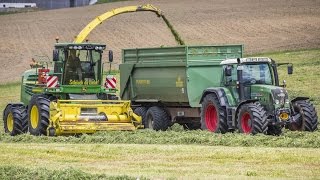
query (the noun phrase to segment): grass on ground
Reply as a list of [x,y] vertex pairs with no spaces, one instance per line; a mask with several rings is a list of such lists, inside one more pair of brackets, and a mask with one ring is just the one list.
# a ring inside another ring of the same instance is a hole
[[2,169],[8,167],[15,167],[12,171],[18,171],[19,167],[23,167],[22,172],[28,171],[26,176],[30,175],[29,179],[38,174],[38,177],[48,177],[55,174],[52,172],[58,172],[54,177],[64,176],[77,177],[76,179],[81,179],[81,177],[96,177],[105,175],[119,177],[140,177],[164,179],[165,178],[179,178],[186,179],[206,178],[210,179],[215,178],[234,178],[241,179],[252,177],[256,179],[267,178],[316,178],[320,176],[320,150],[311,148],[277,148],[255,147],[232,147],[210,146],[184,145],[150,145],[132,144],[128,145],[118,144],[81,144],[59,143],[46,144],[30,143],[3,143],[0,149],[0,159],[2,166],[7,166],[0,168],[0,176],[4,173]]

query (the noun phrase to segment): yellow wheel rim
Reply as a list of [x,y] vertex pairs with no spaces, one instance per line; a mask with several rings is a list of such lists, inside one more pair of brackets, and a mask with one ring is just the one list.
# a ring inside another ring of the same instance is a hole
[[7,127],[8,131],[12,132],[13,131],[14,123],[13,114],[10,112],[7,117]]
[[33,105],[31,111],[30,115],[31,125],[33,129],[37,128],[38,126],[39,118],[39,114],[38,109],[36,105]]

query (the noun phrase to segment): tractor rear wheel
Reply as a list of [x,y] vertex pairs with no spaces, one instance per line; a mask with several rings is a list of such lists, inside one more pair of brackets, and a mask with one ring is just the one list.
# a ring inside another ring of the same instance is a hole
[[142,126],[143,124],[145,128],[147,127],[146,118],[146,116],[148,109],[147,107],[137,107],[134,111],[134,113],[142,117]]
[[27,116],[26,108],[25,107],[21,105],[16,106],[8,105],[4,111],[3,122],[4,120],[4,127],[5,133],[9,133],[12,136],[24,133],[26,133],[28,129]]
[[217,133],[226,133],[228,130],[228,128],[226,116],[226,110],[221,106],[219,101],[215,94],[209,94],[204,97],[204,98],[201,109],[201,129],[206,130]]
[[169,116],[166,111],[162,108],[157,106],[154,106],[149,108],[146,114],[146,124],[145,128],[149,128],[157,131],[159,130],[163,130],[163,131],[167,130],[170,125],[171,125],[171,121]]
[[311,132],[316,130],[317,128],[318,122],[318,118],[317,113],[314,106],[313,105],[309,100],[298,100],[293,103],[293,107],[294,113],[300,113],[301,116],[299,120],[301,122],[299,123],[293,123],[289,125],[289,129],[292,130],[305,131],[309,131]]
[[28,107],[28,116],[29,130],[30,134],[35,135],[47,135],[47,130],[49,123],[50,102],[45,96],[42,96],[36,95],[32,97],[30,103]]
[[266,112],[259,102],[255,102],[257,103],[250,103],[242,105],[239,111],[237,118],[239,131],[242,133],[249,134],[254,134],[261,133],[266,134],[268,129],[268,125]]

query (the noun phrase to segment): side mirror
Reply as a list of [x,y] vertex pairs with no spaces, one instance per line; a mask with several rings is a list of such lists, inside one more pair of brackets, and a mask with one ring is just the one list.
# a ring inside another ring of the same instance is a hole
[[59,52],[56,48],[54,51],[53,49],[53,61],[58,61],[59,59]]
[[290,64],[289,63],[288,68],[287,70],[289,75],[293,74],[293,66],[294,65]]
[[109,57],[109,62],[113,62],[113,51],[111,50],[109,50],[109,55],[108,53]]
[[232,74],[232,67],[230,66],[226,66],[226,68],[224,70],[225,76],[231,76]]

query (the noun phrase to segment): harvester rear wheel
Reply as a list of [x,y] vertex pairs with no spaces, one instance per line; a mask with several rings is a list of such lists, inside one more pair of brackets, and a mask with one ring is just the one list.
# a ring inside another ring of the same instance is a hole
[[255,102],[257,103],[250,103],[242,105],[239,111],[237,119],[238,123],[238,127],[241,133],[250,134],[254,134],[261,133],[266,134],[268,129],[268,125],[266,112],[259,102]]
[[3,122],[4,120],[4,127],[5,133],[9,133],[12,136],[20,134],[27,132],[28,128],[27,119],[27,114],[26,110],[24,106],[14,106],[8,105],[4,111]]
[[28,108],[28,114],[29,132],[33,135],[47,135],[47,128],[49,124],[49,120],[50,102],[45,96],[42,96],[36,95],[32,97]]
[[159,130],[163,130],[163,131],[167,130],[171,123],[170,118],[166,111],[162,108],[157,106],[153,106],[148,109],[146,116],[146,126],[144,127],[149,128],[157,131]]
[[226,110],[221,106],[219,101],[215,94],[209,94],[204,97],[204,98],[201,109],[201,129],[206,130],[217,133],[226,133],[228,130],[228,128],[226,116]]
[[137,107],[134,111],[134,113],[142,117],[142,123],[146,129],[146,126],[147,128],[146,116],[148,109],[147,107]]
[[301,117],[300,118],[300,123],[292,123],[289,127],[290,130],[307,131],[314,131],[317,129],[318,121],[318,117],[315,108],[311,102],[307,100],[298,100],[293,103],[293,108],[295,113],[300,113]]

